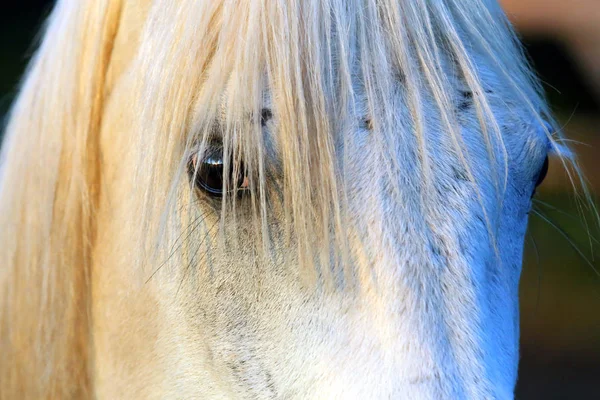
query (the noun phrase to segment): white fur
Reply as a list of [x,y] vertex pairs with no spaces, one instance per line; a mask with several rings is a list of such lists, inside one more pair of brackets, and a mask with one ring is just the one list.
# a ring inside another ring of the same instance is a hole
[[[25,282],[16,254],[27,254],[25,240],[31,237],[50,258],[46,265],[33,256],[22,260],[42,278],[28,281],[34,291],[40,282],[69,281],[57,272],[67,264],[90,275],[72,287],[85,288],[81,297],[72,296],[71,286],[56,291],[49,283],[53,309],[68,304],[70,319],[42,319],[30,342],[52,345],[43,332],[63,333],[85,325],[77,336],[91,353],[82,376],[72,378],[68,356],[35,354],[36,367],[27,367],[18,350],[0,360],[1,364],[18,363],[29,372],[10,376],[3,393],[25,393],[105,398],[474,399],[512,399],[517,375],[519,331],[518,286],[528,214],[537,175],[550,149],[557,148],[546,124],[547,110],[497,3],[472,0],[423,1],[361,0],[128,1],[104,0],[98,3],[61,1],[9,127],[4,159],[2,222],[16,230],[23,225],[19,215],[39,215],[75,203],[82,211],[49,219],[49,234],[27,229],[3,249],[5,298],[21,298],[25,289],[10,292],[10,282]],[[216,137],[223,141],[237,168],[243,160],[252,195],[217,200],[190,186],[187,168],[192,153],[201,160],[208,142]],[[56,171],[39,192],[39,208],[24,207],[28,191],[15,188],[23,170],[26,183],[40,178],[41,172],[31,166],[17,167],[25,154],[44,154]],[[18,301],[6,303],[3,323],[13,332],[2,339],[13,342],[34,323],[20,324]],[[79,50],[73,64],[92,68],[54,71],[53,45],[70,61],[66,43]],[[36,389],[18,383],[42,369],[50,371]],[[72,117],[75,127],[54,128],[46,124],[53,116]],[[64,255],[68,237],[78,237],[82,254]],[[54,106],[53,97],[66,83],[73,99]],[[65,145],[45,153],[37,142],[38,135]],[[274,117],[262,127],[257,117],[265,107]],[[64,353],[74,357],[83,353],[66,345]],[[87,306],[89,321],[75,318]],[[80,103],[95,111],[81,116]],[[58,78],[44,82],[51,69]],[[73,389],[77,382],[85,382],[85,390]]]

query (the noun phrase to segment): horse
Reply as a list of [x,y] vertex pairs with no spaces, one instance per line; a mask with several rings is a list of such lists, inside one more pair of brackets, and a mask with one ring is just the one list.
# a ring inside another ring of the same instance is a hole
[[323,399],[513,399],[519,355],[518,285],[531,198],[547,171],[549,153],[567,162],[569,158],[538,81],[527,62],[518,39],[499,5],[493,0],[57,0],[8,118],[2,152],[0,187],[0,399],[82,398]]

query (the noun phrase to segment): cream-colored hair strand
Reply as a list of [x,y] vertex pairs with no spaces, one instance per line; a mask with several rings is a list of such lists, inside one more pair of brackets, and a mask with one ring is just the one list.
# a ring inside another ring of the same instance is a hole
[[120,3],[116,1],[59,1],[48,22],[43,41],[27,73],[19,97],[12,110],[2,151],[2,166],[0,186],[0,243],[0,291],[2,295],[0,308],[0,399],[87,398],[93,392],[91,377],[92,362],[89,309],[90,294],[89,278],[94,232],[94,205],[100,189],[98,135],[103,105],[104,77],[110,61],[112,39],[118,26]]

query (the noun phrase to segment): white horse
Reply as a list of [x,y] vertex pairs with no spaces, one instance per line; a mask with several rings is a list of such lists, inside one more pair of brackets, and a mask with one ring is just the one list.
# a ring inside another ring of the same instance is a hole
[[514,33],[494,0],[59,0],[11,114],[3,147],[0,189],[0,399],[80,398],[323,399],[512,399],[517,375],[519,331],[518,285],[531,198],[558,140],[537,83],[527,67]]

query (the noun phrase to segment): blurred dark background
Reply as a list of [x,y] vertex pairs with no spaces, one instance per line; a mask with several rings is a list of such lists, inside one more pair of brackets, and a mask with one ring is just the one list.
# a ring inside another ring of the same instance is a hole
[[[600,399],[600,278],[593,269],[600,270],[598,232],[592,211],[579,203],[569,182],[557,162],[551,164],[549,176],[540,191],[536,208],[549,222],[538,216],[532,216],[526,247],[526,259],[521,284],[522,356],[517,394],[519,400],[544,399]],[[594,0],[502,0],[503,5],[522,36],[533,65],[544,82],[552,107],[579,157],[593,191],[600,190],[600,57],[600,2]],[[28,0],[12,3],[4,1],[0,8],[0,118],[4,116],[16,92],[20,78],[31,54],[40,27],[51,8],[53,0]]]

